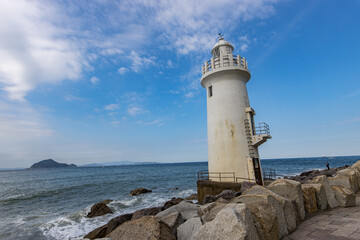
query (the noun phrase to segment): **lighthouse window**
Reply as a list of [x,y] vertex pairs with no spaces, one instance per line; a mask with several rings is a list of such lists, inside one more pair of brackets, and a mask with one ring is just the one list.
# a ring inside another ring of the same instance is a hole
[[212,90],[212,86],[209,86],[208,91],[209,97],[212,97],[213,93]]

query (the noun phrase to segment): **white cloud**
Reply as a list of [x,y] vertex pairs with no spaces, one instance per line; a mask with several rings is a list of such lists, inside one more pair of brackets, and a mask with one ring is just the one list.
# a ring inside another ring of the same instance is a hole
[[176,95],[180,94],[180,91],[169,90],[170,93]]
[[[216,39],[216,33],[225,29],[231,31],[234,27],[234,23],[240,24],[255,19],[264,19],[274,13],[274,5],[280,0],[206,0],[197,1],[189,0],[157,0],[145,1],[141,0],[123,1],[95,1],[85,4],[78,2],[49,1],[3,0],[0,4],[0,87],[13,100],[24,101],[27,93],[41,84],[58,83],[64,80],[76,80],[81,78],[85,69],[94,69],[91,64],[101,56],[103,61],[119,61],[126,55],[131,62],[131,71],[138,72],[145,68],[155,65],[155,58],[148,48],[155,44],[160,48],[174,49],[181,54],[188,54],[194,52],[208,51]],[[243,45],[241,49],[246,50],[247,46]],[[170,67],[172,63],[168,62],[166,66]],[[107,58],[116,58],[112,60]]]
[[106,105],[104,108],[105,110],[112,111],[119,109],[119,104],[108,104],[110,105]]
[[98,78],[95,76],[93,76],[90,80],[90,82],[94,85],[98,84],[100,82],[99,78]]
[[144,110],[140,107],[131,106],[133,107],[129,107],[127,111],[128,111],[128,114],[134,117],[140,114],[142,114],[146,112],[148,112]]
[[124,67],[120,67],[118,70],[118,72],[120,75],[124,75],[128,70],[128,69]]
[[66,79],[75,80],[80,78],[83,70],[87,63],[77,42],[66,37],[71,35],[71,31],[57,24],[64,18],[56,10],[52,5],[42,2],[21,0],[17,1],[5,0],[0,2],[0,81],[2,88],[12,100],[25,101],[25,97],[28,91],[32,90],[38,85],[42,83],[55,83]]
[[189,92],[185,94],[185,97],[188,98],[193,98],[195,96],[194,92]]
[[102,50],[101,49],[100,54],[105,56],[116,55],[121,55],[125,52],[124,51],[118,48],[107,48]]
[[240,47],[240,51],[242,52],[246,52],[248,49],[248,44],[242,44]]
[[69,94],[68,94],[64,96],[64,99],[67,101],[83,101],[86,99],[79,97]]
[[130,56],[128,56],[128,59],[132,61],[131,70],[135,72],[139,72],[142,68],[146,68],[150,66],[155,64],[154,59],[155,61],[155,57],[151,57],[149,58],[145,57],[141,57],[136,51],[131,51]]

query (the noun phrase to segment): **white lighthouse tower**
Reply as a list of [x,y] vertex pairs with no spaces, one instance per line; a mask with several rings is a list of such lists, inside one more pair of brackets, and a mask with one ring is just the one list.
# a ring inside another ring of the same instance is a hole
[[201,84],[207,91],[207,113],[208,135],[208,163],[209,179],[213,181],[224,182],[239,182],[248,181],[263,185],[263,179],[259,158],[258,147],[268,139],[271,138],[268,125],[264,123],[255,126],[254,119],[255,111],[251,108],[247,91],[246,83],[250,80],[251,75],[245,58],[238,56],[233,56],[234,47],[220,36],[218,41],[214,46],[211,52],[213,57],[202,66],[202,73]]

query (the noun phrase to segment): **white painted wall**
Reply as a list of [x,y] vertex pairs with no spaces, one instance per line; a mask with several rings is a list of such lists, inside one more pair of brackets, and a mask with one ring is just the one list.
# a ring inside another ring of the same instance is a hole
[[[247,91],[246,84],[250,78],[250,74],[246,71],[235,69],[215,72],[202,79],[202,84],[207,90],[207,109],[208,131],[208,150],[209,172],[235,172],[236,177],[251,178],[255,176],[249,176],[247,158],[249,155],[248,145],[246,136],[244,120],[247,116],[245,108],[250,106]],[[213,96],[209,97],[208,91],[210,85],[212,88]]]

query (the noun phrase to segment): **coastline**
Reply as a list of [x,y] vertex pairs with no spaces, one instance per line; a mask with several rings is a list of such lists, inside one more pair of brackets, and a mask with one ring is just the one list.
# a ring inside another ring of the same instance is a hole
[[[201,223],[196,225],[199,231],[203,227],[208,223],[202,219],[201,212],[199,209],[204,209],[209,208],[207,205],[214,205],[222,204],[222,208],[234,201],[234,199],[242,196],[242,194],[247,195],[253,191],[257,194],[264,194],[270,187],[265,188],[260,186],[256,186],[250,188],[243,192],[239,193],[223,193],[210,203],[203,204],[184,199],[174,198],[166,202],[163,206],[137,210],[131,214],[131,216],[136,215],[137,217],[133,219],[131,218],[125,221],[119,221],[117,226],[112,225],[110,231],[107,232],[103,230],[108,228],[109,224],[113,223],[116,219],[123,218],[123,215],[117,216],[104,225],[92,231],[84,237],[91,239],[106,237],[113,237],[110,239],[124,239],[114,237],[115,235],[111,233],[117,229],[121,229],[121,225],[128,225],[137,224],[142,218],[145,222],[150,222],[154,220],[159,224],[165,224],[170,231],[165,234],[172,234],[173,239],[181,239],[176,231],[181,226],[187,223],[189,219],[184,220],[181,215],[181,211],[186,211],[190,208],[193,208],[193,215],[191,219],[199,218]],[[306,218],[312,217],[313,212],[309,211],[309,206],[305,206],[309,198],[306,194],[307,185],[311,185],[317,178],[324,178],[331,183],[339,174],[346,178],[349,176],[342,174],[342,173],[356,170],[357,182],[357,189],[359,189],[360,179],[359,169],[357,169],[357,165],[360,165],[360,161],[351,166],[338,167],[327,170],[310,170],[294,176],[284,176],[284,178],[275,180],[270,186],[276,182],[286,182],[286,184],[294,184],[290,187],[300,188],[301,194],[297,197],[302,199],[303,209],[303,213],[300,222]],[[169,209],[176,208],[176,205],[181,206],[177,211],[171,211],[173,220],[176,224],[167,222],[163,217],[168,215]],[[315,190],[311,188],[312,197],[315,197],[317,194]],[[219,211],[218,211],[209,222],[213,221],[216,217]],[[196,238],[199,234],[194,232],[195,239],[203,239],[201,238]],[[271,190],[276,192],[276,186]],[[134,239],[139,239],[134,234]],[[170,205],[166,208],[164,207],[168,204]],[[342,186],[342,188],[347,188],[346,186]],[[258,228],[257,230],[258,234],[260,234]],[[283,230],[288,234],[290,232]],[[276,234],[285,234],[277,232]],[[314,206],[314,202],[310,208]],[[214,207],[210,207],[210,211]],[[274,194],[273,192],[267,194]],[[317,205],[316,200],[315,201],[315,205]],[[175,221],[174,218],[178,219]],[[181,205],[186,205],[185,207]]]

